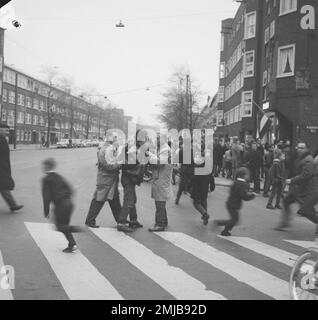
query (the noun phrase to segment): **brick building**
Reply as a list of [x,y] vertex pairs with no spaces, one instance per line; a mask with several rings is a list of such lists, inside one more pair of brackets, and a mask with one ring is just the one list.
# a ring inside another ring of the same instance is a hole
[[15,117],[15,107],[17,111],[16,124],[16,135],[17,143],[33,144],[38,143],[44,138],[46,141],[49,134],[50,144],[64,138],[96,139],[105,135],[107,129],[117,127],[125,132],[124,123],[124,111],[118,108],[109,110],[99,107],[69,93],[49,85],[9,66],[4,66],[3,71],[1,120],[10,126],[10,135],[9,142],[13,143],[14,139]]
[[[261,138],[272,143],[275,140],[290,140],[295,144],[299,139],[308,142],[313,149],[318,147],[318,63],[317,55],[318,49],[318,30],[304,30],[301,26],[301,20],[306,13],[302,7],[310,5],[318,12],[318,1],[314,0],[248,0],[241,3],[234,18],[222,21],[222,27],[221,34],[222,38],[220,60],[220,80],[218,102],[219,117],[223,117],[223,127],[218,129],[217,134],[226,138],[237,136],[243,141],[248,136],[258,137],[261,132]],[[261,121],[264,114],[271,120],[271,124],[263,135]]]

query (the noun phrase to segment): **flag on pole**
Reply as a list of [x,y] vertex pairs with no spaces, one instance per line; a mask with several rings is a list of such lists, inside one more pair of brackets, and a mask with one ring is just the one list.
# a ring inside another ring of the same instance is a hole
[[259,138],[262,139],[272,124],[272,121],[265,113],[261,119],[260,124]]

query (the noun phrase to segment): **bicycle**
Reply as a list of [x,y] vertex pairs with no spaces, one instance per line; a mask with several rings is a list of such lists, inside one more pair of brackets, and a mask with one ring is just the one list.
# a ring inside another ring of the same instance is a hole
[[318,247],[316,248],[308,248],[306,252],[299,256],[294,265],[291,272],[290,277],[289,286],[290,296],[292,300],[318,300]]

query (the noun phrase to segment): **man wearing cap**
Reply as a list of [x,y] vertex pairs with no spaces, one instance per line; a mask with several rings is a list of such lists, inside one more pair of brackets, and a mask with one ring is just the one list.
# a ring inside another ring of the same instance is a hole
[[6,124],[0,123],[0,192],[3,198],[10,208],[12,212],[17,211],[23,208],[23,206],[16,203],[10,191],[12,191],[15,185],[11,175],[10,153],[9,146],[7,142],[6,138],[9,134],[9,128]]
[[317,225],[318,225],[318,216],[314,208],[318,201],[318,170],[313,158],[308,149],[306,143],[298,143],[297,150],[298,157],[295,164],[295,171],[296,175],[290,179],[286,180],[286,184],[290,185],[290,190],[283,202],[284,206],[282,221],[276,230],[281,230],[289,227],[290,221],[290,205],[296,202],[300,203],[300,210],[302,215]]

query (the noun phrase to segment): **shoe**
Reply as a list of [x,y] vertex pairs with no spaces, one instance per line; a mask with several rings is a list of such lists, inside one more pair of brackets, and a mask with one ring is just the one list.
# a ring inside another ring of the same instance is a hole
[[71,246],[69,246],[62,251],[65,253],[71,253],[76,251],[77,250],[77,246],[75,245]]
[[266,208],[271,210],[275,210],[275,207],[273,205],[269,204],[266,206]]
[[23,208],[25,206],[21,205],[16,205],[10,208],[11,212],[14,212],[19,210]]
[[207,225],[210,217],[207,213],[206,215],[204,215],[200,218],[203,220],[203,224],[206,225]]
[[125,232],[130,233],[134,231],[134,230],[127,225],[123,224],[118,224],[117,226],[117,230],[121,232]]
[[177,205],[179,205],[179,200],[177,198],[175,201],[176,206]]
[[132,229],[143,228],[143,225],[141,224],[137,221],[130,221],[129,223],[129,227]]
[[148,231],[151,232],[161,232],[165,231],[165,228],[164,227],[156,226],[152,227],[154,228],[149,228]]
[[227,237],[232,235],[229,231],[225,231],[225,230],[221,232],[221,236]]
[[269,194],[268,193],[264,193],[263,196],[264,198],[268,198],[269,196]]
[[86,226],[90,228],[99,228],[99,226],[95,224],[87,224],[86,222]]
[[277,209],[282,210],[283,209],[279,204],[274,207]]
[[288,224],[282,224],[277,227],[273,229],[275,230],[278,231],[284,231],[289,227],[291,226]]

